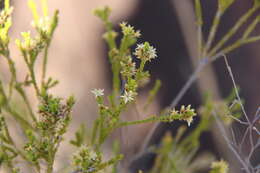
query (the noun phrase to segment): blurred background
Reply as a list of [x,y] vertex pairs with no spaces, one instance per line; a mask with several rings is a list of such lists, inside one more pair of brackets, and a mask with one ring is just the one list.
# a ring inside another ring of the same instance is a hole
[[[76,97],[77,101],[73,114],[73,124],[68,134],[69,137],[79,126],[83,121],[89,128],[97,115],[97,106],[94,98],[90,91],[94,88],[104,88],[107,94],[111,89],[111,73],[106,51],[107,47],[102,37],[104,30],[102,22],[92,14],[92,9],[106,5],[112,7],[112,15],[111,19],[119,32],[118,23],[122,21],[126,21],[142,32],[140,42],[147,41],[157,49],[158,57],[148,67],[153,76],[151,84],[157,79],[162,80],[162,87],[155,102],[146,115],[130,113],[124,117],[129,120],[142,119],[151,113],[155,113],[169,105],[192,73],[196,65],[197,45],[193,0],[133,0],[129,1],[115,0],[100,0],[96,1],[84,0],[53,0],[48,2],[50,11],[59,10],[59,24],[54,36],[50,50],[48,69],[48,74],[59,80],[60,84],[52,90],[55,94],[66,97],[72,94]],[[227,55],[238,85],[241,89],[241,96],[245,101],[245,107],[248,114],[253,116],[259,106],[260,100],[260,60],[259,56],[260,50],[260,43],[255,43],[243,47]],[[210,67],[204,70],[200,80],[184,96],[179,105],[186,105],[190,104],[197,108],[202,102],[201,96],[203,92],[210,91],[217,100],[229,95],[233,87],[223,60],[220,59]],[[123,153],[130,157],[137,153],[141,146],[144,138],[152,128],[152,124],[124,129],[113,136],[121,140]],[[12,38],[20,38],[20,32],[24,31],[33,30],[31,26],[32,16],[25,0],[11,0],[14,7],[13,20],[13,26],[11,32]],[[219,137],[219,131],[213,130],[212,132],[203,134],[201,140],[201,149],[215,153],[217,157],[231,161],[235,165],[231,165],[233,172],[237,172],[235,160]],[[253,0],[237,0],[234,4],[225,14],[217,35],[217,41],[248,8],[252,7]],[[202,1],[205,24],[203,31],[206,37],[216,10],[217,0]],[[21,78],[26,75],[25,64],[12,39],[11,47],[18,71]],[[167,130],[174,131],[178,125],[167,124],[159,126],[149,144],[156,144]],[[64,147],[60,155],[62,161],[63,155],[69,155],[71,151]],[[152,87],[148,84],[147,88],[141,90],[141,96],[147,95],[147,89]],[[0,62],[1,72],[5,73],[5,63]],[[259,165],[259,157],[254,156],[254,163]],[[110,148],[109,142],[106,147],[109,156]],[[237,127],[237,131],[243,131],[242,127]],[[141,107],[142,103],[142,96],[139,101]],[[260,28],[256,32],[252,34],[259,34]],[[67,162],[65,157],[62,162]],[[152,165],[152,159],[148,163]],[[58,167],[63,167],[57,163]]]

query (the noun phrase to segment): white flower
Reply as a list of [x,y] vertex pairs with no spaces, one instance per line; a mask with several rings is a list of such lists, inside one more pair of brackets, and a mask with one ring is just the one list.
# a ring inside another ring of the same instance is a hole
[[193,120],[193,117],[192,116],[186,119],[186,120],[188,124],[188,126],[190,126]]
[[125,104],[129,102],[133,101],[136,94],[137,93],[132,92],[134,91],[128,91],[130,92],[125,91],[124,95],[120,96],[120,97],[124,100]]
[[35,28],[37,28],[41,30],[43,32],[48,32],[51,26],[51,21],[49,17],[47,16],[45,17],[40,18],[38,21],[32,21],[31,25]]
[[89,159],[93,160],[93,161],[97,160],[98,156],[99,155],[95,154],[97,153],[91,150],[89,152]]
[[137,58],[142,59],[144,58],[145,59],[149,61],[156,58],[157,57],[156,50],[153,46],[149,46],[151,45],[147,42],[140,44],[138,44],[135,50],[134,55],[138,56],[137,57]]
[[150,47],[149,51],[148,49],[149,59],[153,59],[157,57],[156,50],[154,47],[150,46]]
[[96,98],[100,96],[103,96],[104,94],[104,89],[94,89],[91,91],[95,96]]
[[23,38],[24,41],[18,40],[17,38],[16,42],[17,46],[21,49],[23,50],[30,51],[36,48],[37,44],[39,40],[39,38],[38,37],[32,38],[31,35],[30,31],[26,32],[21,32],[21,34]]
[[137,46],[136,50],[139,50],[144,48],[144,44],[143,43],[141,44],[137,44]]

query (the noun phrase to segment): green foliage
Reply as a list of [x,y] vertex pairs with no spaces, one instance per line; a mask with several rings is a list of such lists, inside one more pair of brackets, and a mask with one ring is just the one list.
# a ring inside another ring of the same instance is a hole
[[[21,33],[23,41],[17,39],[16,43],[22,54],[24,61],[27,66],[28,72],[24,81],[18,82],[15,64],[13,60],[10,56],[9,47],[9,37],[8,32],[11,25],[11,17],[12,7],[9,6],[9,1],[5,0],[5,7],[1,13],[0,40],[1,49],[0,54],[7,60],[11,75],[10,82],[8,88],[9,92],[6,91],[5,85],[0,79],[0,108],[1,112],[0,129],[0,135],[1,141],[0,145],[1,157],[1,164],[6,165],[13,172],[20,172],[14,165],[22,160],[27,161],[29,165],[39,172],[43,169],[43,165],[46,165],[46,172],[52,172],[56,153],[62,140],[63,133],[65,133],[71,119],[70,114],[75,101],[74,101],[73,97],[68,98],[64,103],[62,98],[55,97],[49,94],[49,89],[53,87],[58,83],[50,77],[47,81],[45,78],[48,53],[48,49],[58,22],[58,12],[56,11],[51,19],[47,15],[47,7],[46,2],[43,1],[43,7],[44,17],[39,17],[36,8],[34,1],[29,1],[29,5],[32,10],[34,20],[32,24],[37,32],[37,35],[32,37],[30,31]],[[4,117],[9,116],[15,119],[20,126],[22,131],[26,137],[23,148],[17,146],[16,142],[10,134],[10,127]],[[11,104],[15,98],[11,98],[14,90],[21,96],[23,103],[27,109],[30,118],[26,119],[22,112]],[[29,86],[33,86],[39,104],[37,112],[34,112],[25,90]],[[44,58],[42,69],[41,85],[35,75],[35,64],[40,54],[43,54]]]
[[198,28],[198,32],[199,54],[199,58],[203,58],[210,59],[214,60],[220,57],[221,55],[229,53],[234,50],[246,44],[254,42],[259,40],[260,38],[259,36],[250,36],[252,32],[255,28],[259,21],[258,17],[255,17],[255,20],[249,25],[246,28],[243,32],[243,37],[239,38],[229,45],[225,45],[236,33],[241,32],[240,28],[242,27],[249,18],[253,16],[256,11],[260,8],[258,0],[254,0],[254,4],[252,8],[251,8],[243,15],[239,19],[220,40],[214,46],[213,44],[216,34],[218,28],[222,17],[225,12],[235,1],[233,0],[218,0],[218,9],[214,18],[213,23],[209,32],[209,35],[204,44],[204,39],[202,38],[203,16],[201,6],[201,0],[195,0],[195,8],[197,20]]
[[[190,109],[190,106],[186,107],[183,106],[180,111],[173,110],[166,115],[162,116],[152,116],[149,118],[143,120],[128,122],[122,122],[120,119],[121,112],[126,111],[128,105],[134,103],[138,95],[138,88],[142,87],[149,79],[150,75],[148,71],[145,71],[145,65],[153,59],[157,57],[155,48],[147,42],[140,44],[138,44],[134,52],[130,52],[130,47],[134,44],[141,35],[139,31],[137,31],[131,26],[124,22],[120,24],[123,36],[119,45],[110,46],[109,59],[112,66],[113,78],[113,91],[108,100],[109,104],[105,106],[104,95],[104,89],[95,89],[91,91],[95,96],[98,104],[100,117],[96,121],[93,129],[92,140],[92,145],[96,146],[97,151],[109,135],[116,129],[120,127],[150,122],[171,122],[174,120],[185,120],[190,124],[196,114],[193,109]],[[104,21],[105,25],[109,22],[107,16],[109,15],[107,7],[96,10],[94,13]],[[147,100],[149,103],[161,84],[157,82],[155,88],[151,90],[151,96]],[[132,59],[133,56],[140,60],[140,64],[138,67]],[[114,38],[105,38],[109,46],[110,43],[115,42]],[[124,83],[123,94],[119,93],[119,86]],[[110,32],[116,33],[112,28],[107,28],[106,35]]]
[[[71,115],[72,108],[75,102],[73,97],[66,99],[56,97],[49,93],[49,89],[57,85],[58,81],[50,77],[46,80],[47,61],[48,57],[48,51],[53,35],[58,23],[58,11],[49,19],[46,1],[42,1],[43,18],[39,16],[35,2],[30,0],[28,4],[32,12],[34,20],[32,24],[38,34],[32,36],[30,31],[21,33],[23,40],[16,40],[17,46],[21,52],[28,70],[25,80],[20,82],[17,78],[15,63],[11,58],[8,46],[9,42],[8,30],[11,26],[11,15],[12,9],[9,5],[9,1],[6,1],[5,8],[1,14],[1,54],[7,61],[10,69],[11,77],[7,94],[5,84],[0,80],[0,136],[1,140],[0,147],[1,165],[5,165],[13,172],[20,172],[14,165],[22,160],[26,161],[30,166],[38,172],[40,172],[44,169],[48,173],[53,172],[53,165],[56,155],[65,133],[71,120]],[[192,118],[197,114],[189,107],[182,107],[180,111],[173,111],[164,116],[154,116],[145,120],[130,122],[124,122],[120,120],[120,115],[127,110],[128,105],[132,104],[136,101],[138,94],[138,88],[143,86],[149,79],[150,73],[145,68],[146,63],[157,57],[155,48],[147,42],[137,45],[135,51],[131,53],[130,49],[136,42],[140,36],[140,32],[124,22],[120,24],[123,36],[119,45],[115,45],[115,38],[116,34],[109,19],[110,9],[106,7],[93,12],[104,22],[107,29],[104,38],[110,46],[109,57],[113,73],[113,92],[109,96],[108,105],[105,104],[103,89],[95,89],[92,91],[96,98],[98,104],[100,116],[97,119],[92,131],[91,142],[88,147],[86,146],[85,133],[86,129],[82,125],[80,130],[75,133],[75,139],[70,142],[79,149],[73,157],[73,164],[76,171],[87,172],[98,172],[113,164],[115,173],[117,162],[122,159],[122,155],[117,151],[114,157],[107,161],[103,161],[101,146],[114,130],[123,126],[157,121],[166,122],[171,122],[174,120],[184,120],[191,124]],[[25,140],[22,148],[17,146],[15,141],[9,132],[10,128],[5,119],[6,114],[11,116],[16,120],[25,136]],[[29,119],[24,118],[19,111],[12,106],[12,101],[17,98],[12,96],[14,90],[20,95],[29,114]],[[26,87],[33,87],[38,103],[37,112],[33,109],[25,91]],[[40,54],[43,54],[43,58],[41,82],[36,78],[35,71],[35,64]],[[151,103],[160,86],[160,82],[157,81],[154,88],[150,92],[146,107]],[[134,55],[141,61],[138,67],[132,59]],[[123,93],[120,92],[121,83],[125,83]]]
[[104,162],[102,162],[102,153],[93,151],[89,147],[85,146],[83,146],[77,151],[79,152],[75,153],[73,157],[74,165],[77,167],[76,170],[79,171],[83,173],[95,173],[99,171],[104,169],[109,166],[115,164],[120,160],[122,159],[122,155],[118,155],[108,161]]
[[220,117],[227,126],[231,125],[231,123],[235,120],[233,116],[237,113],[241,114],[241,107],[239,106],[230,109],[227,105],[235,105],[231,102],[235,99],[234,98],[233,90],[229,97],[221,102],[214,101],[209,93],[205,94],[204,98],[204,102],[198,110],[198,114],[200,115],[200,120],[197,126],[187,135],[185,134],[186,130],[186,127],[182,126],[179,128],[176,135],[172,137],[170,133],[168,133],[165,135],[159,148],[153,151],[158,154],[154,165],[152,169],[149,173],[158,173],[156,172],[165,173],[187,173],[198,172],[202,171],[206,169],[211,165],[212,171],[209,173],[220,173],[219,171],[223,171],[221,173],[228,172],[227,167],[228,167],[227,163],[223,161],[210,163],[214,160],[214,156],[209,153],[198,153],[198,149],[200,148],[200,138],[203,133],[209,131],[214,122],[214,118],[212,115],[212,111],[217,111]]
[[[24,163],[34,172],[41,172],[52,173],[56,154],[59,149],[72,118],[71,113],[76,100],[72,96],[67,99],[57,97],[50,93],[49,89],[57,85],[58,81],[46,75],[48,59],[48,52],[54,32],[58,24],[58,11],[54,12],[53,16],[49,17],[46,0],[41,0],[43,16],[39,16],[34,0],[27,1],[34,19],[32,25],[36,32],[33,36],[30,31],[21,33],[23,40],[16,40],[17,46],[21,53],[27,68],[27,74],[24,80],[20,81],[17,77],[16,67],[9,48],[10,37],[8,33],[12,23],[11,16],[13,9],[9,4],[9,0],[5,0],[5,7],[0,14],[0,56],[7,61],[11,77],[7,83],[0,80],[0,168],[5,168],[8,172],[20,173],[19,164]],[[94,10],[94,14],[103,21],[106,31],[103,36],[109,47],[108,55],[113,76],[113,87],[111,92],[104,93],[104,89],[95,89],[91,91],[96,99],[99,115],[92,126],[90,140],[86,139],[88,130],[82,124],[76,133],[75,138],[69,141],[77,150],[72,157],[71,171],[89,173],[108,172],[112,166],[112,172],[117,173],[117,163],[124,158],[119,149],[119,143],[114,143],[114,155],[108,159],[104,159],[102,146],[113,132],[121,127],[153,122],[161,122],[186,121],[189,127],[198,113],[190,105],[182,107],[178,110],[172,107],[163,111],[162,115],[152,115],[145,119],[133,121],[123,121],[121,117],[132,105],[136,104],[139,89],[145,86],[150,81],[150,73],[146,69],[146,64],[158,57],[156,49],[147,42],[135,45],[137,41],[141,36],[140,32],[125,22],[120,23],[121,33],[117,33],[109,19],[111,12],[109,7]],[[242,106],[236,103],[237,89],[226,100],[215,102],[208,94],[204,103],[198,111],[200,119],[199,123],[188,135],[184,135],[186,127],[182,126],[178,129],[178,133],[173,138],[169,133],[165,136],[159,148],[153,150],[158,156],[150,173],[184,173],[197,171],[193,166],[203,157],[197,153],[200,146],[199,138],[203,132],[208,131],[213,122],[212,111],[217,112],[225,123],[229,125],[240,116]],[[254,6],[244,14],[222,39],[213,46],[215,36],[223,14],[232,5],[235,0],[219,0],[218,8],[209,35],[204,44],[202,33],[203,21],[200,0],[195,0],[198,30],[199,53],[198,58],[214,60],[221,56],[245,44],[259,40],[259,36],[250,36],[259,22],[258,16],[246,28],[242,37],[229,46],[225,44],[239,29],[259,8],[259,1],[255,0]],[[18,146],[17,142],[10,132],[12,125],[9,120],[15,120],[14,124],[18,126],[24,137],[22,146]],[[228,167],[226,161],[212,162],[210,173],[227,173]],[[162,83],[158,79],[150,91],[143,110],[145,111],[154,99]],[[36,78],[35,65],[40,55],[43,55],[42,74],[40,79]],[[31,87],[36,95],[37,108],[33,108],[26,91],[26,87]],[[22,111],[13,104],[18,98],[22,100],[19,107],[25,107],[26,112]],[[118,35],[122,36],[118,45],[116,41]],[[134,56],[139,62],[137,63],[133,60]],[[131,52],[133,45],[136,49]]]
[[27,131],[27,136],[29,140],[26,144],[24,148],[26,152],[26,155],[30,161],[34,163],[38,166],[41,158],[48,163],[52,163],[56,152],[60,143],[62,139],[63,134],[65,133],[71,119],[70,115],[72,107],[74,104],[74,100],[72,97],[67,100],[65,104],[61,103],[61,98],[55,98],[51,95],[47,95],[43,97],[42,101],[39,106],[39,119],[36,125],[35,130],[37,131],[36,135],[33,131]]
[[226,162],[222,160],[221,161],[215,162],[212,163],[211,167],[212,171],[211,169],[210,173],[227,173],[228,171],[228,166]]

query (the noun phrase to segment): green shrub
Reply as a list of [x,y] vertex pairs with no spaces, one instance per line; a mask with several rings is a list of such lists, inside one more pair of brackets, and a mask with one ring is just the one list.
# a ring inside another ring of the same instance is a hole
[[[7,61],[11,76],[8,84],[0,80],[0,168],[13,173],[20,172],[19,163],[25,163],[34,172],[44,172],[49,173],[53,172],[53,166],[57,152],[64,139],[64,135],[73,117],[71,113],[75,101],[73,97],[66,99],[57,97],[49,93],[49,89],[57,85],[58,81],[46,76],[48,57],[48,51],[56,28],[58,24],[58,11],[54,12],[53,16],[49,18],[46,1],[42,1],[43,16],[39,17],[34,0],[29,0],[29,6],[35,19],[32,24],[37,34],[33,37],[30,32],[21,32],[23,40],[16,40],[16,44],[24,59],[28,73],[24,80],[20,81],[17,77],[16,67],[9,48],[10,37],[8,33],[12,23],[11,16],[13,9],[9,4],[9,0],[5,0],[5,5],[0,14],[0,56]],[[108,160],[104,160],[102,146],[111,134],[117,129],[126,126],[152,122],[161,122],[186,121],[189,127],[197,113],[189,106],[182,106],[179,111],[175,108],[179,100],[199,75],[200,70],[211,62],[245,44],[257,41],[260,37],[250,35],[260,21],[258,15],[254,20],[244,31],[243,36],[230,45],[225,44],[238,30],[260,7],[259,2],[255,0],[253,7],[240,18],[234,26],[217,44],[212,45],[223,14],[232,4],[234,0],[218,0],[219,4],[208,39],[203,40],[201,31],[203,23],[200,0],[195,0],[198,30],[199,58],[201,62],[195,72],[176,98],[172,105],[160,115],[152,115],[144,120],[130,121],[122,121],[121,114],[128,109],[130,105],[134,104],[138,96],[138,89],[144,86],[150,78],[150,72],[144,69],[148,63],[157,57],[156,49],[147,42],[135,45],[141,33],[125,22],[121,22],[122,37],[118,45],[115,40],[119,33],[114,31],[109,18],[111,11],[108,7],[95,10],[94,14],[100,18],[104,23],[106,30],[103,36],[109,47],[108,55],[113,74],[113,88],[111,93],[105,96],[103,89],[95,89],[91,91],[96,99],[99,115],[93,125],[90,142],[85,141],[85,133],[89,130],[82,126],[75,134],[75,138],[69,142],[76,147],[77,151],[72,157],[70,171],[86,173],[109,172],[108,167],[112,167],[111,171],[115,173],[121,171],[116,169],[117,163],[124,158],[116,146],[115,154]],[[221,102],[214,102],[209,95],[205,98],[205,102],[199,111],[201,119],[197,127],[187,136],[183,137],[186,127],[180,127],[176,136],[166,135],[160,147],[152,150],[158,155],[150,173],[176,173],[196,171],[194,166],[202,156],[195,156],[199,147],[199,137],[203,132],[208,130],[214,119],[214,113],[228,124],[235,120],[244,123],[233,115],[240,115],[240,109],[244,113],[242,103],[235,85],[235,93],[228,100]],[[5,120],[11,117],[18,124],[25,138],[23,146],[18,146],[16,139],[10,135],[11,125]],[[212,162],[211,173],[225,173],[229,170],[226,161]],[[25,88],[32,86],[37,99],[38,108],[35,112],[25,90]],[[153,100],[160,87],[161,83],[157,80],[147,99],[144,110],[148,107]],[[42,74],[40,79],[36,78],[35,71],[35,62],[39,59],[39,55],[43,55]],[[26,112],[20,110],[13,104],[17,98],[14,92],[18,94],[22,100],[19,104],[25,107]],[[227,107],[233,100],[237,100],[239,106]],[[135,56],[140,63],[139,66],[131,59]],[[252,122],[249,128],[257,130]],[[251,168],[245,168],[247,165],[242,164],[245,170],[251,171]],[[137,48],[131,53],[132,45]],[[232,73],[227,63],[233,81]],[[217,118],[220,126],[222,122]]]

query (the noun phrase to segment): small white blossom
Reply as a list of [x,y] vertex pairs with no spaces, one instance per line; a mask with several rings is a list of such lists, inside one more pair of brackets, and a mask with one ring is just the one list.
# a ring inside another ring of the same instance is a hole
[[176,109],[171,110],[170,115],[172,115],[174,118],[174,116],[179,114],[181,116],[177,119],[182,120],[183,120],[187,122],[188,126],[190,126],[193,121],[193,117],[196,116],[195,110],[193,109],[191,109],[191,105],[189,105],[186,107],[183,105],[182,104],[180,111],[174,110]]
[[190,126],[193,121],[193,117],[189,117],[186,119],[188,126]]
[[137,93],[132,92],[134,91],[128,91],[130,92],[125,91],[124,95],[120,96],[124,101],[125,104],[130,102],[133,101],[136,94]]
[[31,25],[35,28],[39,29],[43,32],[48,32],[51,26],[51,21],[49,17],[47,16],[45,17],[40,18],[37,22],[33,21],[32,21]]
[[104,94],[104,89],[94,89],[91,91],[95,96],[96,98],[100,96],[103,96]]
[[95,154],[97,153],[91,150],[89,152],[89,159],[93,160],[93,161],[97,160],[98,156],[99,155]]
[[30,51],[36,48],[37,44],[39,40],[39,38],[38,37],[32,38],[31,35],[30,31],[26,32],[21,32],[21,34],[23,38],[24,41],[21,41],[17,39],[16,42],[17,46],[21,49],[23,50]]
[[150,46],[150,50],[149,48],[148,52],[150,56],[149,55],[150,58],[148,59],[153,59],[157,57],[156,50],[154,47]]
[[134,27],[130,25],[125,22],[122,22],[120,25],[122,29],[122,31],[125,36],[128,35],[129,37],[129,35],[137,38],[141,36],[140,31],[135,31]]
[[134,55],[138,56],[137,57],[137,58],[142,59],[144,58],[145,59],[149,61],[156,58],[157,57],[156,50],[153,46],[150,46],[148,42],[144,42],[146,43],[138,44],[135,50]]

